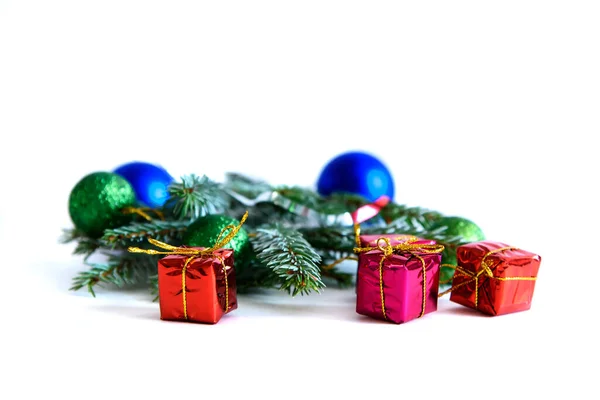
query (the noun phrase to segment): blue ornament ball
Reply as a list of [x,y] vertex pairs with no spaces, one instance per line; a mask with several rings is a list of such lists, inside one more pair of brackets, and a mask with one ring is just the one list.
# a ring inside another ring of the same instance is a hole
[[385,165],[377,158],[369,154],[361,152],[349,152],[340,155],[331,160],[322,171],[317,184],[317,190],[322,196],[327,196],[335,192],[343,192],[357,194],[373,201],[385,194],[392,199],[394,195],[394,182],[391,174]]
[[173,180],[172,176],[162,167],[149,163],[136,161],[121,165],[113,171],[128,181],[134,189],[138,202],[153,208],[163,206],[169,197],[168,190],[168,186]]

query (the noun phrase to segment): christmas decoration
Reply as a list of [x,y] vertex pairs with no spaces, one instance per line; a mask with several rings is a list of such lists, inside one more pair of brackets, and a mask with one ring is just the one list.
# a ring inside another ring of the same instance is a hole
[[[211,257],[192,258],[188,264],[190,257],[186,255],[171,255],[160,260],[158,266],[158,282],[161,319],[166,320],[179,320],[214,324],[218,322],[223,315],[235,310],[237,306],[235,273],[233,267],[233,250],[213,250]],[[201,252],[204,248],[188,248]]]
[[357,194],[371,201],[375,200],[384,194],[393,200],[394,194],[394,182],[391,174],[384,164],[372,155],[360,152],[348,152],[340,155],[336,157],[327,164],[322,171],[317,183],[318,191],[322,196],[327,196],[337,192],[341,192]]
[[[204,247],[211,247],[215,245],[218,235],[226,226],[235,225],[239,223],[236,219],[225,215],[212,214],[200,217],[188,226],[183,241],[187,246]],[[241,228],[236,236],[229,241],[223,248],[234,249],[235,260],[239,262],[241,266],[245,263],[251,252],[249,237],[245,230]]]
[[[432,224],[432,229],[445,228],[445,234],[451,236],[461,237],[464,242],[474,242],[486,239],[480,227],[470,220],[461,217],[453,216],[440,217],[436,222]],[[449,246],[444,249],[442,256],[442,263],[447,264],[456,265],[457,261],[456,256],[456,248]],[[450,282],[454,274],[454,270],[446,266],[442,265],[440,272],[440,281],[444,283]]]
[[134,189],[136,196],[139,202],[149,207],[159,207],[164,205],[168,198],[168,187],[174,180],[170,174],[162,167],[152,164],[144,162],[132,162],[119,166],[114,172],[128,181]]
[[[356,274],[347,272],[334,262],[353,255],[356,244],[354,225],[357,215],[367,211],[371,219],[361,227],[363,235],[410,234],[453,248],[466,242],[462,237],[445,233],[448,227],[438,223],[443,217],[441,213],[417,207],[410,207],[386,201],[373,202],[357,194],[337,193],[324,197],[310,189],[291,186],[275,186],[234,173],[229,173],[224,182],[215,182],[205,177],[190,175],[168,186],[169,198],[162,207],[144,211],[146,217],[133,219],[91,235],[77,228],[66,230],[62,241],[76,243],[74,253],[83,256],[86,268],[74,277],[72,290],[85,288],[94,296],[96,287],[108,284],[123,287],[147,282],[153,293],[158,294],[158,255],[129,253],[128,247],[144,245],[148,237],[175,246],[212,247],[215,238],[224,225],[236,223],[248,209],[250,213],[243,230],[231,241],[235,253],[236,283],[238,291],[246,291],[255,288],[279,288],[293,295],[302,295],[321,291],[327,286],[334,284],[344,287],[352,286]],[[95,253],[106,257],[94,257],[95,263],[88,262]]]
[[237,308],[235,275],[233,267],[233,250],[223,249],[240,231],[248,215],[247,211],[237,225],[231,224],[224,226],[214,238],[212,247],[178,247],[153,239],[149,239],[150,243],[162,250],[144,249],[137,247],[129,247],[128,252],[133,253],[141,253],[153,255],[168,255],[158,261],[158,279],[161,319],[168,320],[179,320],[214,324],[218,322],[223,315]]
[[102,236],[104,230],[124,225],[132,220],[132,216],[124,211],[126,208],[134,206],[136,201],[134,191],[130,184],[120,176],[109,172],[95,172],[86,176],[77,183],[71,192],[69,200],[69,213],[76,228],[84,234],[91,238],[96,238]]
[[540,256],[502,243],[487,241],[482,241],[459,246],[457,252],[458,263],[451,288],[439,296],[451,293],[450,300],[490,315],[501,315],[530,309],[536,280],[541,260]]
[[403,235],[360,235],[361,247],[355,248],[355,252],[359,254],[359,263],[357,279],[357,298],[356,309],[357,313],[379,319],[399,324],[421,317],[426,314],[437,310],[437,305],[439,278],[439,270],[443,246],[438,244],[434,241]]

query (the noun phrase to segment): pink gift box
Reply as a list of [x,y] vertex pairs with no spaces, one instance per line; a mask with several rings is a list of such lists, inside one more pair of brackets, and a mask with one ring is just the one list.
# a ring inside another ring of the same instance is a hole
[[[357,275],[357,313],[378,319],[385,320],[399,324],[418,318],[423,315],[437,310],[439,278],[439,272],[441,260],[441,253],[429,253],[416,249],[409,252],[395,252],[385,257],[380,276],[380,263],[385,254],[381,249],[375,249],[370,251],[359,254],[359,263]],[[404,235],[386,235],[362,235],[360,238],[362,247],[377,247],[378,243],[385,245],[384,241],[378,239],[387,238],[392,246],[409,241],[412,237]],[[418,239],[410,244],[417,245],[435,245],[436,241]],[[425,287],[425,300],[423,296],[423,263],[424,261],[426,278]]]

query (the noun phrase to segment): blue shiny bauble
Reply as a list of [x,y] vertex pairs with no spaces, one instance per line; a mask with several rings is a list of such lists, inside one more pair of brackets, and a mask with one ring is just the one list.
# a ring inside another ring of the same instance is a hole
[[360,152],[348,152],[340,155],[336,157],[327,164],[322,171],[317,184],[317,190],[322,196],[327,196],[335,192],[343,192],[357,194],[373,201],[383,195],[387,195],[392,200],[394,195],[394,183],[391,174],[385,165],[375,157],[369,154]]
[[168,186],[173,180],[172,176],[162,167],[149,163],[136,161],[124,164],[113,171],[124,178],[130,183],[134,190],[138,201],[147,206],[153,208],[163,206],[169,196],[168,191]]

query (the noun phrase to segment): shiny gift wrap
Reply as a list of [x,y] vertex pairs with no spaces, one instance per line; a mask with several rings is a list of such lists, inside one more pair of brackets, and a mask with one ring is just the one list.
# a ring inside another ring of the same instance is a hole
[[246,211],[238,225],[228,225],[222,228],[213,246],[209,248],[199,247],[177,247],[151,238],[147,241],[161,250],[128,247],[128,252],[155,255],[161,254],[167,256],[158,261],[158,279],[161,320],[180,320],[216,324],[224,314],[237,308],[236,285],[233,264],[234,250],[223,248],[237,235],[249,215]]
[[457,303],[480,311],[490,315],[499,315],[523,311],[530,309],[536,280],[541,260],[539,255],[501,243],[489,241],[481,241],[460,246],[457,250],[457,261],[458,265],[452,283],[450,300]]
[[[442,246],[436,245],[435,241],[425,240],[403,235],[363,235],[359,238],[364,251],[371,247],[376,249],[359,253],[359,265],[357,275],[357,313],[378,319],[385,320],[399,324],[415,319],[437,310],[438,288]],[[395,251],[386,255],[384,251],[385,247],[378,248],[387,238],[387,245],[392,247],[401,244],[409,243],[418,249],[408,251]],[[434,252],[428,252],[426,247],[440,247]],[[425,269],[425,283],[423,279],[423,269]],[[421,251],[418,246],[425,246]]]
[[[233,266],[233,250],[227,249],[214,250],[213,255],[189,259],[189,255],[170,255],[159,260],[158,271],[159,296],[161,319],[166,320],[178,320],[214,324],[218,322],[223,315],[237,308],[235,273]],[[200,250],[204,248],[192,248]]]

